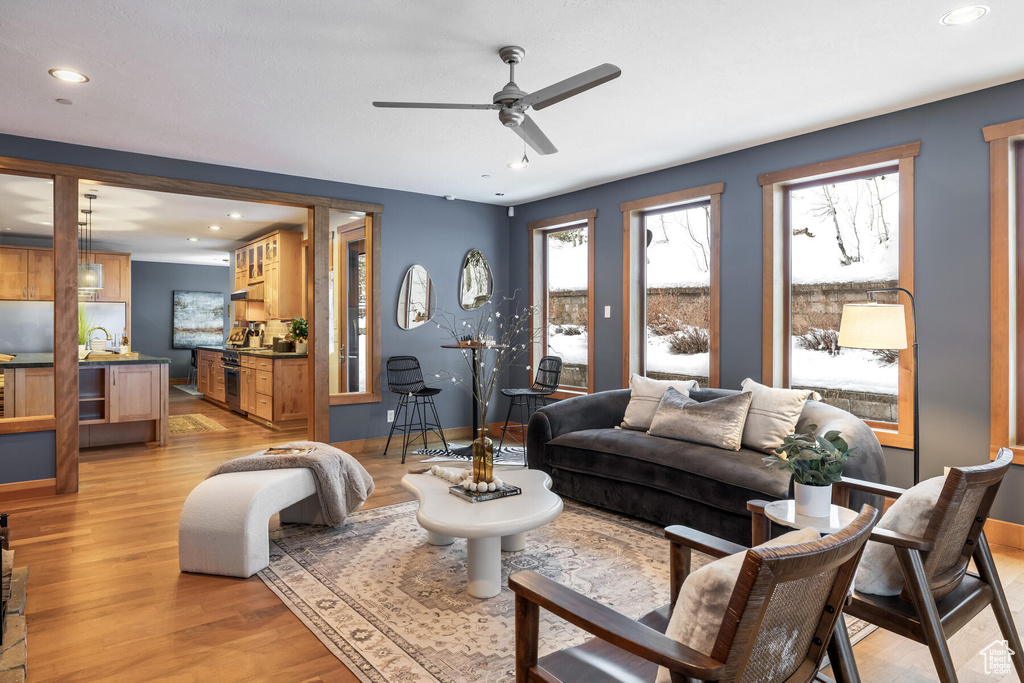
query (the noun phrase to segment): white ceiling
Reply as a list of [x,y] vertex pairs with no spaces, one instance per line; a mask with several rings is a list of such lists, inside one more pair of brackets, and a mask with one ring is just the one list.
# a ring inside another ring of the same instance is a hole
[[[0,4],[0,77],[4,92],[0,131],[13,134],[510,205],[1023,78],[1024,56],[1020,40],[1024,3],[1014,0],[986,0],[991,14],[975,24],[953,28],[940,25],[939,16],[963,0],[775,0],[631,0],[607,1],[385,0],[368,2],[245,0],[141,2],[129,0],[21,0]],[[529,92],[606,61],[622,67],[622,77],[532,116],[561,151],[546,158],[532,155],[529,169],[514,172],[505,165],[523,153],[520,138],[502,128],[494,111],[422,111],[373,109],[376,99],[488,103],[509,77],[495,50],[506,44],[520,44],[528,52],[515,80]],[[83,85],[64,84],[46,75],[54,66],[80,70],[93,80]],[[72,98],[73,106],[57,104],[55,98]]]
[[[88,208],[88,200],[83,197],[86,192],[98,195],[93,202],[93,239],[96,250],[130,252],[133,260],[227,266],[230,251],[240,243],[278,229],[300,228],[307,222],[307,209],[147,191],[84,183],[80,184],[79,209]],[[53,185],[47,180],[0,174],[0,245],[12,237],[52,238]],[[232,219],[227,215],[234,212],[242,213],[243,219]],[[221,231],[209,230],[210,225],[221,226]],[[188,242],[189,237],[199,238],[197,242]]]

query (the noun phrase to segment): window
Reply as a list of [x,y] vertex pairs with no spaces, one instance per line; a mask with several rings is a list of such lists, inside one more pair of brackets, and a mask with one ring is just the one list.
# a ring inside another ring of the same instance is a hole
[[1024,249],[1021,245],[1024,238],[1024,119],[983,128],[984,138],[990,146],[991,240],[991,424],[991,454],[994,459],[999,447],[1009,447],[1014,452],[1014,463],[1024,464],[1024,373],[1024,341],[1021,321],[1024,314]]
[[624,268],[625,274],[623,310],[628,312],[623,321],[624,364],[622,382],[625,387],[633,372],[659,379],[696,379],[701,386],[719,386],[718,334],[720,198],[725,186],[720,183],[621,204],[624,221]]
[[330,254],[328,272],[328,306],[330,314],[329,359],[329,387],[332,404],[379,401],[379,384],[375,385],[377,371],[373,365],[375,340],[379,335],[379,323],[375,326],[375,309],[374,292],[380,289],[374,282],[373,248],[378,242],[373,235],[374,215],[350,211],[331,210],[329,215],[330,227]]
[[[873,351],[838,347],[838,334],[844,304],[867,302],[866,290],[902,287],[913,292],[913,159],[920,146],[915,144],[762,176],[765,215],[764,334],[763,381],[771,385],[813,389],[822,395],[824,401],[852,412],[873,427],[884,445],[908,447],[912,444],[912,360],[910,351]],[[889,294],[877,294],[878,301],[906,303]]]
[[561,388],[568,394],[593,392],[594,382],[593,331],[594,298],[593,293],[593,230],[596,210],[530,223],[531,301],[536,308],[531,327],[531,369],[545,354],[562,358]]

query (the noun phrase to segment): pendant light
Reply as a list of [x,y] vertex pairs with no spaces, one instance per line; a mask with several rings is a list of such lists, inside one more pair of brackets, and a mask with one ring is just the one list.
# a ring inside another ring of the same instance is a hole
[[79,222],[79,244],[78,287],[80,294],[88,295],[99,290],[103,289],[103,274],[102,265],[94,262],[94,255],[92,251],[92,228],[93,224],[92,215],[92,201],[97,198],[97,194],[87,194],[83,196],[89,200],[89,208],[81,210],[86,216],[86,222]]

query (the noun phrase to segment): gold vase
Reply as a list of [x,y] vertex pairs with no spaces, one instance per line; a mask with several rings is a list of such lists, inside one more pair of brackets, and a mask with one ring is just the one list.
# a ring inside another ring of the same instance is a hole
[[473,472],[473,482],[478,484],[482,482],[490,484],[493,480],[493,443],[491,439],[485,435],[484,431],[481,427],[478,437],[472,442]]

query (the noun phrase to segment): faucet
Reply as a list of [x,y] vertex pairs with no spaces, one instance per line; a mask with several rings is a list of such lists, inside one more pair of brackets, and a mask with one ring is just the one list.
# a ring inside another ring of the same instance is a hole
[[113,341],[112,335],[104,328],[100,326],[96,326],[86,331],[86,337],[91,340],[91,333],[96,330],[101,330],[105,333],[107,341]]

